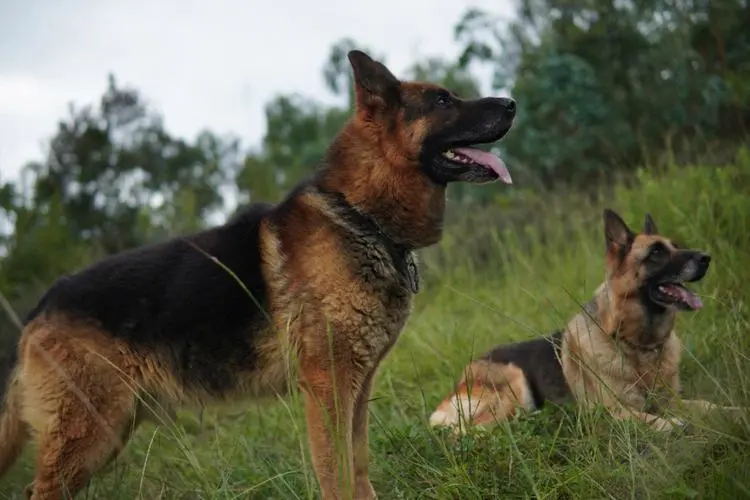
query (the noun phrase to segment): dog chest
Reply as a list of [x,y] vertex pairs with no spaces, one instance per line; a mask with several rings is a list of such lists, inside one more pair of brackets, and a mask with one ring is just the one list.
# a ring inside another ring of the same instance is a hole
[[360,359],[362,363],[367,364],[376,360],[393,345],[399,336],[412,310],[411,293],[400,287],[396,287],[375,291],[360,283],[356,291],[346,294],[341,294],[324,308],[327,321],[337,330],[334,334],[349,345],[354,356]]

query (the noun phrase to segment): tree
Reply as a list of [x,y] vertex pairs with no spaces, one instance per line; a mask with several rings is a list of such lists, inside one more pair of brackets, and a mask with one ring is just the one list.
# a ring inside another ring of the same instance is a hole
[[[549,185],[560,179],[586,181],[597,174],[614,171],[614,166],[631,167],[648,160],[652,152],[664,149],[665,137],[685,141],[693,148],[708,140],[737,134],[722,130],[722,118],[731,108],[741,123],[748,108],[747,77],[747,69],[738,61],[747,60],[749,36],[740,19],[748,20],[747,6],[736,0],[720,0],[723,9],[715,9],[716,2],[665,2],[661,0],[618,1],[570,0],[520,0],[516,19],[506,24],[478,10],[469,10],[456,27],[455,35],[464,48],[459,63],[465,66],[471,63],[489,64],[494,70],[494,88],[510,88],[519,105],[516,127],[505,143],[509,153]],[[732,50],[712,52],[706,33],[709,29],[719,49],[727,38],[732,40]],[[740,56],[729,68],[729,53]]]
[[328,88],[334,95],[344,98],[345,106],[328,106],[314,100],[297,95],[279,95],[266,106],[266,132],[260,148],[247,154],[243,168],[238,172],[236,181],[244,201],[276,200],[293,185],[312,172],[324,157],[327,147],[349,117],[353,108],[353,82],[347,55],[352,48],[363,48],[351,39],[345,37],[333,45],[327,61],[322,70],[322,75]]
[[33,179],[30,183],[5,184],[0,189],[0,206],[6,219],[12,223],[12,233],[3,235],[4,256],[0,270],[0,285],[10,288],[29,281],[44,282],[96,255],[114,253],[170,234],[200,228],[207,216],[223,207],[224,201],[220,188],[234,176],[239,164],[239,141],[233,138],[218,138],[206,130],[192,143],[173,137],[163,129],[161,116],[149,111],[136,89],[118,87],[114,76],[110,76],[107,88],[96,107],[90,105],[78,110],[71,104],[68,116],[58,124],[57,131],[50,141],[46,160],[29,163],[22,171],[22,176]]

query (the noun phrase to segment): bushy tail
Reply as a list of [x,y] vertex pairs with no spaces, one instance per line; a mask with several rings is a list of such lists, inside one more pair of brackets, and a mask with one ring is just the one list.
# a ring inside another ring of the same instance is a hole
[[21,419],[21,390],[19,380],[20,369],[17,365],[10,374],[4,401],[0,407],[0,478],[11,467],[16,460],[29,436],[27,426]]

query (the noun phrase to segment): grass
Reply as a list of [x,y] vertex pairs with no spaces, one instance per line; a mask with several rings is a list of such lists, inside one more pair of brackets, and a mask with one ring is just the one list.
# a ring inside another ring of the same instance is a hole
[[[546,409],[484,433],[472,433],[457,440],[427,426],[429,413],[452,386],[466,362],[497,343],[529,338],[562,326],[593,291],[603,277],[602,206],[615,208],[632,227],[640,227],[646,210],[651,212],[663,234],[711,252],[714,261],[706,279],[692,288],[704,297],[704,310],[680,315],[677,329],[686,346],[682,377],[687,395],[725,404],[750,405],[750,360],[750,155],[743,150],[734,163],[723,168],[671,167],[659,173],[642,171],[634,183],[596,199],[564,194],[528,198],[520,189],[506,209],[507,198],[498,200],[498,209],[471,215],[451,225],[442,244],[422,253],[425,286],[400,341],[381,367],[370,406],[371,479],[382,499],[592,498],[615,499],[750,498],[750,477],[745,470],[750,460],[750,425],[747,417],[739,424],[718,418],[695,421],[690,431],[658,434],[635,422],[615,422],[597,411],[581,412],[570,406]],[[309,458],[300,397],[220,411],[208,409],[201,416],[181,412],[175,428],[143,425],[113,467],[94,480],[82,498],[129,499],[133,498],[304,499],[320,498]],[[0,484],[0,498],[17,498],[32,474],[31,449]]]

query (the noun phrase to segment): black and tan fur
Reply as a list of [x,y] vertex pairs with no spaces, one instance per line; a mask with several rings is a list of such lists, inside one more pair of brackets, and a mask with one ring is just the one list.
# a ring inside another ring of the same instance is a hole
[[367,405],[378,364],[394,345],[411,311],[412,296],[418,289],[418,275],[413,250],[437,243],[441,237],[447,183],[457,181],[490,182],[499,175],[482,164],[449,161],[446,149],[499,140],[511,127],[516,107],[511,99],[489,98],[466,101],[430,83],[398,81],[387,68],[358,50],[348,54],[355,76],[356,112],[331,144],[321,169],[276,205],[254,204],[220,227],[115,255],[56,282],[29,316],[18,345],[19,361],[12,374],[0,420],[0,476],[9,468],[30,436],[38,442],[34,480],[27,492],[34,500],[62,498],[63,488],[74,495],[119,452],[140,420],[160,417],[159,410],[253,397],[282,395],[297,385],[303,394],[312,460],[325,499],[376,497],[368,476]]
[[453,426],[458,433],[472,426],[486,427],[519,414],[520,410],[533,410],[542,406],[546,400],[558,405],[573,400],[583,406],[604,405],[615,418],[635,417],[660,430],[669,430],[682,422],[659,414],[661,410],[680,404],[696,410],[715,409],[715,405],[706,401],[680,400],[679,366],[682,346],[675,332],[676,312],[699,306],[696,295],[690,295],[695,301],[688,303],[663,294],[661,287],[680,285],[687,293],[684,283],[700,280],[708,270],[710,257],[701,251],[681,249],[669,239],[658,234],[654,220],[647,214],[643,231],[635,235],[614,211],[604,210],[604,225],[606,240],[606,278],[593,297],[563,330],[548,336],[497,347],[467,366],[463,376],[453,393],[442,401],[430,417],[432,426]]

